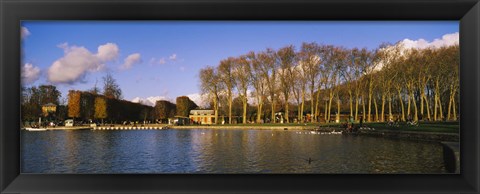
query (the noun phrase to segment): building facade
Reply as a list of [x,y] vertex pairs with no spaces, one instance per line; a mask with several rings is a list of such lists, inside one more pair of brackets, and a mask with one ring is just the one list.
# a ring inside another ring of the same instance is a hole
[[194,123],[199,124],[214,124],[215,122],[215,114],[214,110],[191,110],[190,113],[189,117]]

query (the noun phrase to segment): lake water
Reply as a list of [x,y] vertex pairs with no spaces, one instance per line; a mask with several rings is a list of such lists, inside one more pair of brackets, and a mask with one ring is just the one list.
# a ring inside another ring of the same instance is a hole
[[193,130],[169,130],[93,131],[86,130],[78,131],[51,131],[37,132],[21,131],[21,138],[21,162],[22,173],[430,173],[446,173],[442,156],[442,148],[439,143],[419,142],[360,136],[310,134],[305,132],[296,131],[199,129]]

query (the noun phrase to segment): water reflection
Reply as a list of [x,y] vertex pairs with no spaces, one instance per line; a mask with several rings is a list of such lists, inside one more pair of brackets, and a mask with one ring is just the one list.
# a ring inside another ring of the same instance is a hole
[[198,130],[157,130],[135,131],[58,131],[32,132],[22,131],[22,173],[29,173],[441,173],[445,172],[442,156],[442,147],[435,143],[404,141],[379,138],[335,135],[318,135],[299,133],[291,131],[249,130],[222,130],[200,129]]

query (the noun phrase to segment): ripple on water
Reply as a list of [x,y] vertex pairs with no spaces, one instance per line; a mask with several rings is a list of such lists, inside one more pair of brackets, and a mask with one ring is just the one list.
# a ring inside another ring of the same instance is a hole
[[60,131],[34,132],[22,131],[21,137],[22,147],[22,173],[28,173],[445,173],[442,155],[442,147],[435,143],[393,140],[380,138],[300,133],[295,131],[245,130],[230,130],[153,130],[131,131],[76,131],[72,132]]

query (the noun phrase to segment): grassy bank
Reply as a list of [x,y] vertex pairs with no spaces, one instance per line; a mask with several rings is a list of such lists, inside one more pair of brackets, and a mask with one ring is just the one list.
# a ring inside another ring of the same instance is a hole
[[[407,123],[401,124],[397,127],[389,126],[384,122],[380,122],[376,123],[364,123],[364,125],[375,129],[376,130],[401,131],[431,132],[434,133],[459,133],[459,122],[420,122],[418,126],[412,126],[405,124]],[[286,124],[276,123],[266,123],[264,124],[235,124],[213,125],[201,125],[179,126],[174,126],[174,128],[184,129],[201,128],[223,128],[242,129],[240,128],[249,129],[255,128],[262,129],[282,129],[286,128],[291,129],[312,129],[320,127],[320,128],[325,127],[342,128],[342,123],[308,123],[302,124],[290,123]],[[355,124],[358,125],[358,123]]]

